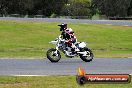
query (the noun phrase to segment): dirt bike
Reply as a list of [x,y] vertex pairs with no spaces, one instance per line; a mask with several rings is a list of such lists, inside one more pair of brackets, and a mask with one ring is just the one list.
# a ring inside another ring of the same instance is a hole
[[86,47],[86,43],[84,42],[78,42],[74,45],[78,48],[79,51],[73,51],[71,47],[66,46],[65,41],[67,40],[62,39],[60,35],[57,39],[56,37],[56,40],[49,42],[51,43],[57,46],[55,47],[57,48],[52,48],[47,51],[47,58],[52,62],[58,62],[61,58],[60,50],[61,51],[66,55],[64,56],[71,58],[76,56],[80,56],[80,57],[83,61],[88,62],[92,61],[94,56],[92,52],[89,48]]

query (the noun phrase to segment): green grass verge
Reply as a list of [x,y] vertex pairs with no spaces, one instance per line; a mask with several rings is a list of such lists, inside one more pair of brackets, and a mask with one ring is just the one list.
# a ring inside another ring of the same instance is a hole
[[1,76],[0,79],[0,88],[132,88],[132,82],[127,84],[86,84],[83,86],[78,85],[76,82],[76,77],[74,76],[54,76],[38,77],[14,77],[4,76],[6,77]]
[[[38,22],[28,21],[0,21],[0,57],[37,57],[42,58],[46,56],[45,54],[48,49],[48,48],[55,47],[47,42],[49,42],[52,40],[53,40],[60,34],[59,27],[56,25],[60,23],[56,23]],[[78,41],[83,41],[88,42],[88,47],[90,47],[93,51],[95,55],[95,57],[132,57],[132,27],[117,26],[103,25],[99,25],[81,24],[69,24],[69,28],[70,26],[75,32],[76,37],[77,35]]]

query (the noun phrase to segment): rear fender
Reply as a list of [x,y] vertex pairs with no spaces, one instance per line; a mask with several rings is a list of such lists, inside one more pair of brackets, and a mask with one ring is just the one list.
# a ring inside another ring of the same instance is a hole
[[57,44],[57,41],[50,41],[52,42],[48,42],[55,45]]
[[86,47],[86,43],[85,42],[81,42],[80,44],[79,42],[79,48],[83,48]]

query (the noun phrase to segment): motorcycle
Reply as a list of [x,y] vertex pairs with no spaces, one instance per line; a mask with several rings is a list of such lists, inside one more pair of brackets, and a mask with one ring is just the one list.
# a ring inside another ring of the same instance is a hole
[[74,52],[76,51],[73,51],[71,47],[67,46],[66,46],[65,42],[67,42],[65,40],[61,38],[61,37],[60,35],[57,39],[56,37],[56,40],[49,42],[51,43],[57,46],[55,47],[57,48],[52,48],[47,51],[47,58],[52,62],[58,62],[61,58],[60,50],[61,51],[66,55],[64,56],[71,58],[76,56],[80,56],[80,57],[83,61],[88,62],[92,61],[94,56],[92,52],[89,48],[86,47],[86,43],[84,42],[78,42],[74,45],[78,48],[78,51]]

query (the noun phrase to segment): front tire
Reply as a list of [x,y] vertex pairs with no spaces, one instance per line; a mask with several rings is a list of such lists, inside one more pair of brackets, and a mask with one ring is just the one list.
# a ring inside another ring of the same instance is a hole
[[[58,62],[61,58],[60,52],[58,50],[56,51],[57,50],[52,48],[48,50],[47,53],[47,58],[52,62]],[[56,52],[58,53],[55,53]]]
[[87,52],[87,56],[80,55],[80,57],[83,61],[88,62],[92,61],[94,56],[91,50],[87,48],[84,48],[84,50],[82,50]]

